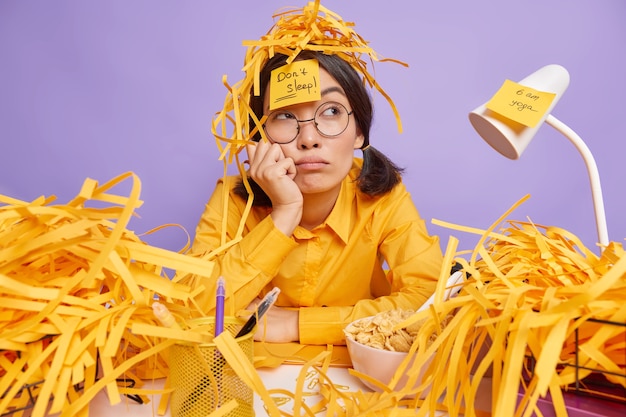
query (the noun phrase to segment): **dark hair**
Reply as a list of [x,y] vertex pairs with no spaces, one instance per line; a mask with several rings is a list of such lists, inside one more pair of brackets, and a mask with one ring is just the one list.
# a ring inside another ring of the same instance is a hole
[[[364,137],[363,150],[363,165],[357,181],[358,187],[361,192],[372,197],[385,194],[400,182],[403,169],[399,167],[381,152],[369,145],[369,138],[373,117],[373,108],[371,98],[356,70],[346,61],[336,55],[330,55],[320,52],[305,50],[298,55],[297,59],[317,59],[320,66],[324,69],[337,81],[344,91],[353,111],[355,121]],[[255,115],[260,118],[264,112],[264,98],[270,79],[271,71],[286,64],[287,56],[278,53],[268,61],[260,72],[260,95],[256,96],[251,91],[250,100],[250,106]],[[249,179],[254,197],[253,205],[271,207],[271,201],[262,189],[253,180]],[[235,193],[245,199],[249,196],[241,180],[235,188]],[[252,139],[256,141],[261,140],[258,131]],[[252,119],[249,123],[254,126]]]

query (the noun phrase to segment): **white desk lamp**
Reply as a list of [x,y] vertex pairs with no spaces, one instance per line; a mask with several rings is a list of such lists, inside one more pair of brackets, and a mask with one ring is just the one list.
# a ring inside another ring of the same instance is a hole
[[598,241],[604,248],[609,242],[604,206],[599,175],[596,163],[589,149],[580,137],[573,130],[553,116],[550,113],[569,84],[569,74],[563,66],[553,64],[541,68],[519,82],[519,84],[536,90],[556,94],[551,104],[539,122],[533,127],[529,127],[501,115],[487,108],[487,103],[480,106],[469,114],[469,120],[480,136],[491,146],[503,155],[511,159],[518,159],[544,122],[553,127],[571,141],[581,154],[587,167],[590,181],[595,213]]

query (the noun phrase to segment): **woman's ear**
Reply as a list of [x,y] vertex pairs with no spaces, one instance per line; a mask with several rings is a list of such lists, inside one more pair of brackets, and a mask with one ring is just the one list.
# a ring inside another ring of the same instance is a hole
[[363,146],[364,142],[364,135],[360,133],[358,133],[355,139],[354,145],[354,149],[359,149]]

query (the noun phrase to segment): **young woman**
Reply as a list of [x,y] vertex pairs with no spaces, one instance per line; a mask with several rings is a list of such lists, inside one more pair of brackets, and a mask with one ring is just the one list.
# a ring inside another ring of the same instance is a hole
[[[276,55],[265,64],[260,73],[261,95],[251,95],[250,105],[257,117],[268,116],[263,127],[266,140],[257,133],[254,144],[248,145],[248,174],[254,197],[252,208],[246,219],[242,237],[215,258],[216,266],[212,278],[224,277],[236,309],[253,308],[261,297],[276,286],[281,290],[277,301],[259,324],[255,337],[270,342],[299,342],[305,344],[345,344],[342,328],[355,319],[395,308],[416,309],[434,292],[443,259],[438,238],[430,235],[401,179],[401,170],[369,144],[373,112],[371,98],[359,75],[350,64],[339,56],[305,50],[298,55],[297,60],[318,60],[321,99],[269,110],[270,72],[286,63],[286,55]],[[221,245],[220,237],[224,226],[228,237],[234,238],[245,209],[248,195],[241,177],[233,176],[220,180],[197,227],[192,253],[199,255],[213,250]],[[208,309],[212,308],[213,294],[204,291],[196,300]],[[227,193],[228,213],[224,212],[224,193]],[[362,159],[354,156],[354,151],[362,149]]]

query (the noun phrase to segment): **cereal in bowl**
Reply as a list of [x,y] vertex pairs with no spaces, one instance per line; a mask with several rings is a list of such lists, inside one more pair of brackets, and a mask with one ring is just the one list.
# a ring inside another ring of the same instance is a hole
[[345,328],[345,332],[346,336],[362,344],[379,349],[402,352],[408,352],[417,334],[420,324],[416,323],[406,328],[394,329],[396,325],[410,317],[415,312],[411,310],[391,310],[383,312],[371,317],[355,321]]

